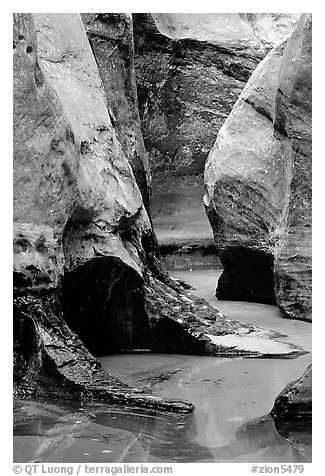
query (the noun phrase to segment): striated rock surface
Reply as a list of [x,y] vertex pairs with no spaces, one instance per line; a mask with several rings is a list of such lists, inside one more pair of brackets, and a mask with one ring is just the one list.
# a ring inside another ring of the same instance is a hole
[[309,365],[304,373],[301,377],[287,385],[276,398],[272,409],[270,413],[273,418],[277,431],[282,437],[287,439],[309,462],[312,458],[312,369],[312,365]]
[[[150,156],[153,173],[160,171],[165,171],[188,175],[203,171],[205,161],[220,128],[254,69],[275,43],[264,40],[262,32],[258,37],[257,19],[251,25],[246,14],[177,14],[134,14],[135,44],[136,57],[135,61],[143,135]],[[298,14],[281,15],[288,20],[287,28],[282,31],[282,38],[291,30]],[[272,32],[277,29],[274,21]],[[269,21],[273,21],[270,14]]]
[[217,249],[225,269],[218,283],[217,296],[221,299],[233,299],[273,303],[276,299],[284,317],[311,320],[311,17],[303,15],[291,35],[271,51],[256,69],[221,130],[207,160],[205,168],[205,206],[214,234]]
[[[149,193],[142,195],[140,189],[147,181],[145,158],[140,153],[142,143],[136,132],[140,130],[135,111],[135,96],[132,87],[132,50],[130,46],[129,80],[119,94],[125,108],[126,122],[123,126],[112,118],[108,82],[119,78],[127,58],[113,55],[113,66],[103,66],[103,82],[79,14],[14,14],[14,376],[16,393],[20,395],[36,394],[49,397],[86,398],[157,408],[163,410],[185,413],[193,411],[193,404],[163,399],[129,387],[105,372],[93,355],[142,349],[164,352],[178,351],[211,355],[232,355],[296,357],[302,349],[274,341],[276,334],[228,319],[205,302],[193,296],[170,278],[161,267],[157,249],[157,243],[144,202]],[[105,29],[111,24],[112,36],[119,36],[121,24],[129,23],[129,17],[113,16],[111,20],[105,19]],[[219,339],[228,335],[238,338],[229,343]],[[98,20],[88,16],[87,28]],[[126,32],[122,43],[132,39]],[[104,46],[110,45],[105,32]],[[252,339],[247,346],[247,335]]]
[[287,217],[284,227],[279,234],[279,244],[275,250],[275,291],[278,305],[286,317],[311,320],[312,316],[312,228],[312,79],[312,28],[311,17],[305,17],[291,36],[285,51],[279,74],[275,119],[275,128],[289,140],[292,150],[292,162],[291,191],[286,211]]
[[194,242],[206,247],[214,241],[206,218],[201,198],[204,192],[202,175],[205,161],[221,127],[253,71],[278,39],[283,38],[292,28],[299,14],[213,14],[159,13],[155,14],[134,14],[135,46],[135,61],[142,131],[149,156],[152,175],[152,217],[159,242],[166,243]]
[[309,365],[304,373],[300,378],[293,382],[289,383],[277,397],[271,412],[272,415],[275,420],[287,420],[310,419],[312,415],[312,365]]
[[90,44],[98,66],[101,79],[103,83],[107,100],[107,109],[118,139],[128,160],[132,167],[136,180],[141,192],[145,206],[149,210],[150,188],[150,174],[147,154],[144,145],[140,124],[136,83],[134,72],[134,51],[132,14],[116,13],[84,13],[82,17]]
[[[134,345],[131,334],[142,324],[141,315],[134,325],[130,320],[130,314],[134,317],[138,297],[133,288],[122,285],[135,277],[141,281],[142,274],[140,254],[145,252],[137,241],[152,233],[148,217],[130,165],[118,140],[107,110],[105,92],[86,35],[80,16],[75,14],[16,14],[14,18],[14,265],[14,372],[16,391],[25,395],[35,393],[39,395],[101,399],[106,401],[138,404],[187,413],[194,409],[189,402],[168,401],[128,387],[105,372],[83,344],[91,349],[91,332],[87,343],[86,334],[80,331],[82,342],[70,328],[77,330],[88,320],[87,330],[97,328],[97,338],[102,334],[101,322],[106,312],[120,328],[120,339],[124,346]],[[119,308],[121,297],[116,300],[116,285],[125,290],[124,307]],[[113,337],[106,333],[106,351],[110,349]],[[132,237],[136,230],[140,230],[134,242]]]
[[187,38],[214,43],[220,43],[224,42],[228,44],[232,42],[236,44],[254,41],[273,44],[280,41],[292,30],[300,15],[299,13],[153,13],[152,16],[161,33],[173,39],[180,39]]

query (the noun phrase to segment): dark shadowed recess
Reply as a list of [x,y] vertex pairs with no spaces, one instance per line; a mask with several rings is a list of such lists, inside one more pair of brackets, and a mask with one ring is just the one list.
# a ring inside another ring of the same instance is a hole
[[[20,287],[22,273],[14,273],[13,336],[14,344],[13,353],[14,375],[14,384],[21,393],[27,395],[31,392],[35,393],[57,395],[63,398],[78,394],[78,387],[67,380],[60,371],[60,365],[65,365],[65,345],[71,345],[71,333],[66,327],[62,326],[61,315],[61,307],[54,290],[40,286],[36,288]],[[49,355],[48,347],[57,351],[57,359],[55,363]],[[48,345],[47,338],[50,333],[53,337],[52,343]],[[78,343],[74,342],[73,346],[77,351]]]
[[276,304],[274,292],[274,260],[272,255],[259,250],[254,250],[237,247],[227,249],[220,254],[220,259],[223,266],[224,270],[218,281],[218,286],[216,292],[216,297],[221,300],[235,300],[253,302],[257,302],[267,304]]
[[27,372],[27,369],[32,370],[37,370],[38,364],[37,359],[35,359],[35,355],[37,355],[39,350],[39,343],[36,329],[33,320],[24,314],[18,306],[14,305],[13,312],[13,327],[14,349],[13,353],[15,378],[19,381],[24,378]]
[[14,271],[13,276],[13,350],[14,376],[16,382],[24,382],[28,384],[29,380],[37,373],[42,374],[45,367],[49,365],[43,352],[37,325],[43,321],[42,316],[45,314],[49,322],[53,322],[52,313],[59,312],[57,309],[57,304],[52,292],[51,288],[47,289],[48,281],[48,277],[34,266],[30,265],[20,272]]
[[176,322],[171,319],[161,318],[150,323],[145,307],[145,300],[143,286],[143,279],[132,269],[114,257],[97,257],[65,273],[62,289],[62,304],[64,317],[69,326],[75,331],[89,350],[96,355],[103,355],[111,353],[139,351],[143,350],[168,353],[173,352],[194,353],[199,352],[197,340],[189,334]]
[[79,266],[72,271],[65,273],[62,290],[62,303],[65,319],[70,327],[76,332],[90,351],[97,355],[122,351],[128,351],[147,348],[150,342],[150,328],[147,316],[144,310],[144,300],[140,276],[131,268],[123,264],[118,258],[110,257],[97,257]]

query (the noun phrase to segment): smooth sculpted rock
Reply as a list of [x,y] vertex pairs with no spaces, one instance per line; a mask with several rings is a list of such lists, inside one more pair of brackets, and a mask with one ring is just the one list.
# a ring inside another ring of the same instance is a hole
[[312,365],[309,365],[303,375],[295,381],[288,384],[277,397],[271,412],[272,415],[275,420],[286,420],[309,419],[312,417]]
[[134,14],[135,62],[142,132],[149,157],[152,176],[152,197],[151,208],[153,221],[159,242],[166,244],[200,243],[202,247],[212,245],[213,238],[201,199],[204,192],[203,177],[204,164],[220,129],[253,71],[271,48],[291,30],[299,14],[219,14],[158,13],[154,14]]
[[280,41],[292,30],[300,16],[300,13],[153,13],[152,15],[159,30],[165,35],[174,39],[178,39],[187,38],[214,43],[221,43],[236,44],[255,41],[260,42],[274,44]]
[[311,16],[303,15],[291,35],[271,51],[255,70],[221,130],[207,160],[205,168],[205,191],[204,202],[213,231],[217,249],[225,270],[218,281],[217,298],[224,299],[254,301],[272,303],[276,301],[285,317],[311,321]]
[[[25,395],[35,394],[67,398],[88,398],[146,406],[184,413],[194,410],[190,403],[166,400],[129,387],[107,373],[86,348],[109,351],[114,348],[114,336],[110,336],[107,324],[101,325],[104,316],[119,328],[118,344],[125,347],[137,345],[147,329],[140,311],[138,321],[135,317],[141,286],[135,288],[141,278],[145,252],[140,243],[149,232],[148,244],[152,231],[132,169],[118,140],[107,110],[105,91],[80,16],[76,14],[16,14],[14,18],[14,175],[14,375],[16,392]],[[133,327],[131,316],[138,322]]]
[[[267,14],[219,14],[156,13],[158,14],[134,14],[135,63],[139,97],[140,113],[145,144],[149,152],[153,174],[160,171],[188,175],[203,171],[206,157],[212,146],[219,130],[250,76],[258,64],[273,46],[291,31],[300,14]],[[268,27],[263,26],[266,20]]]
[[134,55],[133,26],[131,14],[119,13],[84,13],[82,17],[86,30],[87,35],[99,69],[101,79],[104,85],[107,101],[107,108],[118,139],[132,167],[136,180],[141,192],[145,206],[149,210],[150,188],[150,174],[147,153],[144,146],[140,123],[137,92],[134,70]]
[[[137,173],[145,177],[145,168],[133,167],[137,146],[134,141],[139,127],[134,109],[133,79],[127,80],[124,91],[122,81],[115,99],[122,99],[126,122],[123,128],[119,120],[115,122],[108,108],[113,107],[103,81],[79,14],[14,14],[14,296],[14,378],[16,392],[21,395],[43,395],[49,397],[86,398],[144,406],[182,413],[192,412],[193,407],[190,403],[159,398],[129,387],[105,372],[93,355],[139,350],[162,352],[178,351],[211,355],[237,355],[258,356],[280,352],[283,357],[297,356],[301,350],[287,344],[265,349],[264,337],[273,341],[274,333],[230,320],[171,280],[160,264],[156,240],[140,189],[146,182],[137,180]],[[247,335],[255,333],[262,345],[242,348],[237,342],[223,346],[222,342],[214,342],[212,337],[229,334]],[[130,70],[124,74],[132,78],[132,61],[121,64],[119,57],[110,56],[108,48],[106,58],[108,63],[112,57],[113,65],[106,65],[103,73],[109,75],[115,64],[117,79],[129,63]],[[111,36],[119,38],[122,16],[114,24],[114,20],[104,23],[112,28]],[[123,41],[131,41],[133,36],[125,35]],[[132,52],[131,46],[126,46],[126,51]]]

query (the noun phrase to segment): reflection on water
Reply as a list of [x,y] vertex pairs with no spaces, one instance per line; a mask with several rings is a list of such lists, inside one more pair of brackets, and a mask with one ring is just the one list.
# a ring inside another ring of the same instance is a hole
[[308,354],[296,359],[287,360],[273,359],[226,359],[210,357],[150,354],[146,353],[111,356],[101,359],[103,364],[130,384],[148,387],[158,395],[189,399],[197,406],[193,415],[181,415],[167,414],[135,408],[127,408],[100,404],[80,406],[66,402],[18,401],[15,405],[15,462],[39,461],[44,462],[167,462],[305,462],[310,460],[310,428],[304,429],[302,440],[307,439],[308,444],[296,445],[291,443],[299,441],[300,429],[296,431],[295,437],[290,439],[290,432],[277,431],[271,418],[265,420],[258,418],[270,411],[275,397],[287,382],[300,375],[306,366]]
[[[140,354],[112,356],[101,359],[103,365],[109,367],[116,374],[118,369],[122,379],[132,385],[136,384],[148,387],[155,393],[167,397],[183,398],[192,401],[196,407],[193,417],[195,429],[191,437],[197,444],[210,450],[212,456],[210,461],[219,461],[228,457],[235,460],[241,455],[241,461],[255,462],[258,455],[254,454],[257,441],[264,439],[265,425],[260,431],[254,427],[254,432],[247,433],[239,438],[237,432],[241,426],[269,412],[277,395],[288,382],[295,379],[301,375],[310,361],[310,354],[304,355],[297,359],[284,360],[278,359],[269,359],[217,358],[213,357],[151,354],[148,363],[148,355]],[[283,445],[283,440],[273,428],[272,422],[273,435],[277,437],[269,447],[274,449],[282,442],[278,452],[263,449],[263,457],[267,457],[269,461],[282,461],[279,452],[283,451],[283,461],[290,456],[290,462],[301,461],[290,448]],[[227,448],[228,456],[216,450]],[[246,447],[247,453],[243,452]]]
[[181,462],[307,462],[308,458],[301,449],[294,446],[278,433],[271,418],[262,419],[241,426],[230,442],[222,446],[208,448],[196,442],[197,431],[194,415],[181,415],[165,414],[134,408],[123,408],[107,406],[101,404],[85,407],[73,407],[65,402],[50,403],[45,401],[32,402],[19,400],[15,402],[14,455],[14,462],[95,462],[100,463]]
[[[191,461],[210,457],[209,451],[191,440],[191,435],[195,434],[193,415],[189,416],[159,413],[136,408],[125,408],[117,406],[108,406],[101,404],[73,408],[65,402],[55,403],[49,403],[43,400],[38,402],[17,401],[15,405],[15,421],[14,434],[18,435],[15,453],[15,462],[33,461],[52,462],[58,461],[65,462],[91,461],[100,462],[139,462],[173,460],[178,461]],[[175,447],[181,447],[181,452],[175,451]]]
[[[171,462],[280,462],[292,463],[307,462],[311,460],[311,429],[309,425],[275,427],[272,417],[262,417],[270,411],[276,396],[286,384],[301,375],[311,360],[311,353],[290,360],[270,359],[217,358],[213,357],[139,353],[107,356],[100,359],[103,365],[114,375],[132,385],[149,388],[156,394],[167,397],[188,399],[195,404],[196,409],[193,415],[181,415],[167,414],[142,409],[100,404],[92,405],[82,405],[70,402],[37,400],[17,400],[14,406],[14,462],[20,462]],[[219,304],[228,306],[228,316],[286,333],[291,342],[297,343],[307,350],[311,347],[311,326],[307,323],[280,319],[276,307],[249,303],[218,302],[216,307],[227,313]],[[213,276],[209,271],[193,271],[193,273],[173,273],[175,277],[186,280],[196,287],[199,294],[215,304]]]

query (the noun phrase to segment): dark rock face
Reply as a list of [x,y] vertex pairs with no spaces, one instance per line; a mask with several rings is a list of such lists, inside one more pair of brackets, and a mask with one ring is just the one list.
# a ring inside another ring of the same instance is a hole
[[[152,218],[159,241],[165,243],[190,241],[201,242],[203,246],[211,244],[213,240],[202,202],[204,164],[220,129],[253,71],[278,39],[278,35],[284,35],[291,29],[296,17],[284,14],[282,18],[283,32],[279,30],[275,19],[269,15],[253,14],[249,17],[245,14],[176,14],[134,14],[135,46],[135,63],[142,130],[152,173]],[[266,31],[275,33],[274,37],[264,38],[263,23],[268,20]]]
[[271,414],[275,420],[284,420],[288,421],[293,420],[299,420],[310,419],[312,416],[312,367],[310,364],[304,373],[300,378],[293,382],[289,383],[277,397],[274,404]]
[[[266,451],[263,455],[264,461],[268,461],[267,456],[267,452],[271,447],[275,453],[280,448],[284,447],[289,448],[289,444],[293,447],[295,462],[307,463],[312,461],[311,448],[312,450],[312,433],[311,422],[306,420],[284,421],[275,421],[270,414],[268,414],[247,422],[240,427],[236,433],[236,439],[228,445],[231,448],[223,447],[219,452],[238,454],[238,451],[244,451],[246,455],[247,452]],[[282,460],[279,453],[277,462],[288,460]],[[288,457],[287,451],[284,457]]]
[[150,154],[152,170],[189,175],[203,171],[205,160],[213,144],[219,130],[247,81],[257,65],[271,48],[271,44],[264,41],[255,34],[251,24],[244,18],[237,14],[134,14],[136,59],[136,70],[142,127],[146,147]]
[[151,334],[148,319],[143,306],[144,298],[142,287],[142,279],[136,271],[124,264],[121,260],[114,258],[103,258],[88,262],[65,274],[63,285],[62,306],[67,323],[75,330],[90,351],[96,355],[147,348],[151,348]]
[[[233,247],[230,253],[222,253],[220,257],[224,268],[223,272],[219,279],[216,293],[216,297],[221,300],[227,300],[232,295],[235,300],[253,302],[259,302],[267,304],[275,304],[275,297],[273,291],[273,255],[256,250],[252,250],[239,247]],[[245,273],[241,272],[245,269]]]
[[312,462],[312,425],[310,419],[304,419],[300,420],[288,420],[290,421],[282,420],[275,420],[275,427],[280,435],[284,438],[289,441],[292,446],[305,458],[306,462]]
[[217,295],[229,299],[240,299],[273,302],[274,295],[284,317],[311,320],[311,20],[309,16],[303,15],[290,37],[273,49],[256,69],[221,130],[206,163],[205,172],[206,193],[204,199],[208,216],[213,230],[217,249],[226,268],[218,284]]

